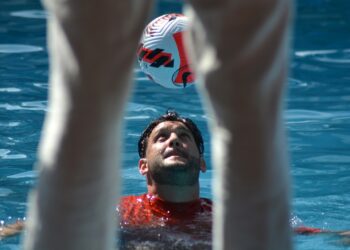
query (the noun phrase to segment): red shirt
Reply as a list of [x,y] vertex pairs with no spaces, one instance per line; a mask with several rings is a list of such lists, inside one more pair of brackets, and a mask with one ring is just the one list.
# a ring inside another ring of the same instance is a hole
[[182,225],[190,223],[191,224],[208,224],[211,228],[212,214],[212,201],[205,198],[201,198],[192,202],[176,203],[164,201],[157,197],[149,194],[145,194],[137,196],[128,196],[122,197],[119,206],[117,207],[120,217],[120,225],[123,227],[156,227],[170,225]]
[[191,202],[181,203],[174,203],[164,201],[155,196],[147,194],[136,196],[128,196],[122,197],[117,209],[120,219],[120,238],[119,243],[120,249],[170,249],[169,246],[173,249],[194,249],[209,250],[213,247],[211,246],[212,210],[212,203],[210,199],[202,198]]
[[[192,202],[180,203],[175,203],[164,201],[157,197],[149,194],[142,194],[144,195],[135,196],[135,195],[122,197],[120,203],[117,208],[120,218],[120,224],[121,228],[154,228],[168,226],[184,232],[189,232],[194,229],[200,229],[202,232],[211,233],[212,215],[212,200],[205,198],[201,198]],[[326,232],[320,229],[302,226],[293,227],[293,231],[298,234],[316,234]]]

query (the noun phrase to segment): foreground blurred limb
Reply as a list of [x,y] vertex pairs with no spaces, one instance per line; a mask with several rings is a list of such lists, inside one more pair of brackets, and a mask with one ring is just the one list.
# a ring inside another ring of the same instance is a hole
[[25,245],[25,249],[32,250],[114,249],[116,223],[114,209],[117,202],[120,186],[118,178],[119,146],[121,140],[120,129],[123,110],[130,84],[131,71],[139,38],[146,21],[151,1],[139,0],[118,1],[114,0],[46,0],[44,3],[50,14],[48,30],[50,53],[50,78],[49,111],[45,120],[43,136],[40,142],[38,167],[39,175],[37,189],[31,194]]
[[288,44],[289,22],[291,11],[291,0],[265,0],[261,1],[231,0],[189,0],[190,5],[187,9],[187,14],[193,18],[194,25],[192,34],[195,64],[199,73],[203,73],[204,81],[199,87],[204,96],[204,100],[212,120],[210,128],[213,138],[212,148],[214,153],[213,158],[216,174],[213,184],[214,190],[214,249],[230,250],[234,249],[285,250],[291,249],[291,231],[288,223],[289,215],[289,187],[287,149],[282,115],[284,90],[288,65]]
[[[117,165],[119,161],[120,121],[129,86],[131,68],[139,37],[145,22],[150,0],[46,0],[46,6],[50,12],[49,33],[51,60],[50,99],[48,115],[45,122],[44,136],[40,144],[38,167],[40,171],[37,191],[32,194],[27,235],[25,245],[27,250],[56,249],[113,249],[115,223],[113,219],[113,209],[119,189]],[[231,0],[191,0],[195,25],[194,34],[198,71],[203,73],[205,81],[201,88],[213,121],[211,125],[213,136],[214,165],[218,173],[214,183],[216,203],[215,207],[214,244],[215,249],[250,249],[287,250],[291,248],[288,220],[289,212],[289,186],[285,137],[282,118],[282,99],[287,70],[287,41],[290,6],[289,0],[265,0],[261,1]]]

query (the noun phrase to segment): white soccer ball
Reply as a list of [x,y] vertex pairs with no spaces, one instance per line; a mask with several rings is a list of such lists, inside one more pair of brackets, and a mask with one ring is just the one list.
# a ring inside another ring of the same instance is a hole
[[137,54],[139,63],[142,71],[153,81],[167,88],[184,88],[194,83],[194,74],[190,67],[184,46],[183,39],[184,32],[189,29],[189,18],[181,14],[176,14],[172,13],[163,15],[150,22],[146,27],[143,33]]

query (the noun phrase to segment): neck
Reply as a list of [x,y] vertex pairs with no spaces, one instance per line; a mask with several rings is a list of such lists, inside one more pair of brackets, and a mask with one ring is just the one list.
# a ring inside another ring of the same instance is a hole
[[185,202],[190,202],[199,199],[199,185],[198,183],[192,186],[182,186],[160,185],[158,184],[148,185],[148,193],[156,196],[165,201],[178,203]]

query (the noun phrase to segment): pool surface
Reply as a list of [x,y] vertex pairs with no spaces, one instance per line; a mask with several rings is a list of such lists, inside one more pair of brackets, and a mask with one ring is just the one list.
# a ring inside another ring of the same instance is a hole
[[[350,1],[346,0],[297,0],[294,30],[291,39],[294,48],[290,53],[291,59],[288,83],[288,94],[285,99],[285,122],[289,138],[291,161],[291,174],[293,178],[293,213],[290,217],[294,222],[316,227],[335,230],[350,229],[350,56]],[[0,193],[0,220],[8,223],[25,216],[27,193],[36,182],[36,173],[32,170],[36,160],[36,152],[44,116],[47,110],[48,64],[46,40],[46,20],[47,16],[38,0],[0,1]],[[211,180],[213,173],[210,161],[210,138],[206,124],[209,119],[205,114],[195,88],[191,87],[177,90],[166,89],[149,81],[136,66],[134,70],[135,87],[127,107],[125,118],[123,162],[123,194],[139,194],[146,191],[146,182],[137,170],[137,142],[140,132],[149,121],[165,112],[166,108],[175,108],[180,114],[191,117],[203,132],[205,143],[205,156],[209,169],[200,179],[202,196],[211,198]],[[337,236],[294,236],[295,250],[331,250],[350,249]],[[174,0],[158,0],[154,16],[165,13],[181,11],[181,2]],[[0,250],[20,249],[19,242],[21,237],[13,237],[0,241]]]

